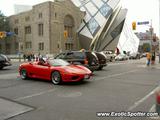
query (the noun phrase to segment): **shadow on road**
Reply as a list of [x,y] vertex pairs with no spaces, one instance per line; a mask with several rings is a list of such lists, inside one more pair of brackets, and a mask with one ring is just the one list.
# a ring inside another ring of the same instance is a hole
[[[58,86],[76,86],[83,85],[90,84],[90,81],[86,80],[88,81],[84,80],[81,80],[83,81],[75,82],[63,82]],[[43,83],[53,84],[54,85],[51,81],[46,80],[42,79],[37,79],[29,78],[24,81],[31,81]],[[56,84],[55,86],[57,86]]]

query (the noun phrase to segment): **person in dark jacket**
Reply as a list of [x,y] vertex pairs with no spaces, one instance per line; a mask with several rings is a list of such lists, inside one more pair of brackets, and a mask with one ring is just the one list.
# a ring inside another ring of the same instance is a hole
[[152,52],[151,60],[151,64],[154,65],[155,63],[155,52]]

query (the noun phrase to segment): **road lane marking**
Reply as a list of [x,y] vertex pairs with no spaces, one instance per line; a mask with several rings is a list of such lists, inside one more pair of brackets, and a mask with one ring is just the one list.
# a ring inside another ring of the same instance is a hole
[[[150,108],[149,112],[153,113],[157,112],[156,109],[156,105],[155,104]],[[156,120],[160,120],[160,116],[156,116],[154,117],[150,117],[151,119]]]
[[126,64],[127,63],[109,63],[108,66],[113,66]]
[[136,102],[131,106],[129,107],[128,111],[131,111],[137,107],[146,100],[152,95],[156,93],[155,92],[159,89],[159,86],[157,87],[151,91],[151,92],[141,99]]
[[45,91],[34,94],[28,95],[29,96],[20,97],[13,100],[18,101],[30,98],[42,95],[48,93],[55,91],[57,89],[52,89]]
[[98,79],[96,79],[96,81],[103,80],[107,78],[110,78],[119,76],[124,75],[130,73],[132,73],[138,71],[138,69],[134,70],[129,71],[116,74],[105,76],[107,77],[101,77]]
[[155,112],[155,109],[156,105],[155,104],[150,108],[149,112]]
[[70,92],[68,93],[69,92],[65,93],[58,94],[59,97],[68,98],[75,98],[81,96],[82,96],[82,92]]

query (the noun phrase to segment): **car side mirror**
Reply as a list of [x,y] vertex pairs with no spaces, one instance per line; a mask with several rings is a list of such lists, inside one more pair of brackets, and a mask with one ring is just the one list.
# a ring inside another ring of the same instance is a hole
[[33,65],[32,62],[29,62],[30,65]]
[[45,66],[51,67],[51,65],[47,62],[48,63],[44,63]]

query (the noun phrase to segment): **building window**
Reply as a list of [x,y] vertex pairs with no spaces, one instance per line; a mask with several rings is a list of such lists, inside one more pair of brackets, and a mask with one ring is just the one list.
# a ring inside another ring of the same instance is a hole
[[39,36],[43,36],[43,24],[38,24],[38,34]]
[[73,18],[71,17],[73,16],[68,15],[66,17],[65,15],[64,22],[64,31],[67,31],[67,37],[72,38],[73,36],[74,22]]
[[97,31],[98,29],[99,31],[100,27],[97,21],[93,18],[91,18],[89,22],[88,21],[87,26],[91,34],[94,35]]
[[39,13],[38,16],[40,18],[42,18],[42,13]]
[[17,36],[18,34],[18,28],[14,28],[14,32]]
[[55,13],[55,18],[57,18],[57,13]]
[[68,50],[73,50],[73,43],[66,43],[65,45],[65,49]]
[[105,4],[100,8],[100,10],[101,14],[106,17],[107,17],[111,14],[112,10],[112,9],[109,5]]
[[19,47],[19,43],[17,41],[15,44],[15,48],[18,52]]
[[73,27],[71,26],[64,26],[65,31],[67,31],[67,35],[68,37],[72,37],[72,31]]
[[39,44],[39,50],[44,50],[44,43],[42,42],[40,43]]
[[25,45],[26,49],[31,49],[32,47],[32,43],[30,42],[26,42]]
[[30,21],[30,17],[28,15],[26,18],[25,16],[25,21]]
[[31,26],[26,26],[25,29],[25,34],[31,34]]
[[19,23],[19,20],[17,19],[15,19],[14,23],[17,24]]

